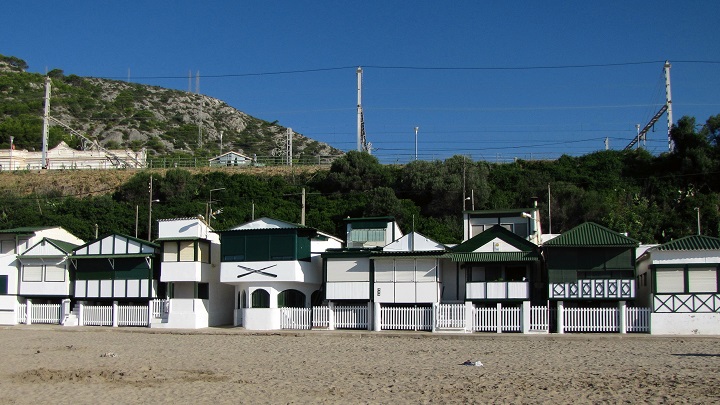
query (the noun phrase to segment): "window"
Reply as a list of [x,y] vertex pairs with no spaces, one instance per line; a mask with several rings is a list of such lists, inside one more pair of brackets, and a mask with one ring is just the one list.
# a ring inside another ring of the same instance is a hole
[[288,307],[292,307],[301,308],[305,307],[305,294],[297,290],[289,289],[281,292],[278,296],[278,308]]
[[179,241],[179,261],[184,262],[188,262],[195,261],[195,246],[194,241]]
[[717,270],[714,268],[690,268],[688,271],[688,288],[690,293],[704,293],[711,292],[713,293],[717,291]]
[[13,240],[0,240],[0,254],[5,254],[14,253],[15,247],[15,241]]
[[258,289],[253,292],[251,296],[252,304],[252,308],[269,308],[270,300],[269,293],[262,289]]
[[375,278],[375,282],[393,282],[393,260],[374,260]]
[[680,268],[665,268],[656,270],[656,293],[680,293],[684,292],[684,271]]
[[175,241],[171,241],[163,243],[163,261],[168,262],[174,262],[178,261],[178,243]]
[[8,293],[8,276],[6,275],[0,275],[0,295],[7,295]]
[[385,238],[386,230],[383,228],[379,229],[351,229],[350,240],[352,242],[352,246],[360,247],[366,244],[374,246],[380,246],[385,243]]
[[65,281],[65,268],[61,266],[53,265],[46,265],[45,270],[45,281],[50,282],[61,282]]
[[507,266],[505,269],[505,281],[515,281],[517,282],[522,281],[526,281],[526,276],[527,274],[525,266]]
[[208,242],[204,241],[199,241],[198,246],[198,261],[202,262],[203,263],[210,263],[210,246]]
[[42,265],[23,265],[23,282],[38,282],[42,281],[42,277],[43,267]]
[[197,286],[197,298],[200,299],[209,299],[209,283],[198,283]]

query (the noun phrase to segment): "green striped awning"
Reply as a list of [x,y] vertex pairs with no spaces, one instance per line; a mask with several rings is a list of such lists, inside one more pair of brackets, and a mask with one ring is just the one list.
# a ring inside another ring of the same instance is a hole
[[540,255],[535,252],[522,251],[520,252],[482,252],[460,253],[447,253],[444,257],[449,258],[455,262],[525,262],[540,261]]

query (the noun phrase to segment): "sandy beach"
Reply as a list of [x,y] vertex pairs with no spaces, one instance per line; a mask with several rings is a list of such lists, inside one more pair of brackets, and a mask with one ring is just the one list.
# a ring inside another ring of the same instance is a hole
[[[633,403],[717,403],[720,399],[720,339],[703,337],[652,337],[645,335],[464,335],[447,337],[427,334],[307,331],[256,334],[234,329],[158,332],[149,329],[93,327],[75,328],[35,325],[0,328],[2,364],[0,371],[0,404],[28,404],[243,403]],[[482,366],[461,366],[465,360],[480,361]]]

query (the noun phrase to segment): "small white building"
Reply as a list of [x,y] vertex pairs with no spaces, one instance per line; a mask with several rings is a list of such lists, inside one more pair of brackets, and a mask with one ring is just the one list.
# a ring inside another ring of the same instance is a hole
[[248,166],[254,163],[254,159],[239,152],[231,151],[210,159],[209,160],[209,166],[225,166],[229,167],[234,166]]
[[313,228],[265,217],[238,226],[229,230],[219,231],[221,242],[221,254],[220,277],[222,282],[235,287],[235,316],[234,325],[256,330],[271,330],[280,329],[280,307],[295,307],[308,308],[319,299],[322,279],[322,263],[320,254],[331,248],[338,248],[342,246],[342,240],[320,232]]
[[234,287],[220,282],[220,238],[203,220],[196,218],[159,220],[159,237],[155,242],[161,245],[161,263],[160,282],[166,283],[169,302],[169,309],[166,320],[161,323],[152,323],[150,327],[185,328],[201,328],[233,324],[233,308],[229,303],[234,302]]
[[[56,147],[47,151],[46,157],[47,169],[100,169],[123,168],[139,168],[146,167],[147,154],[144,148],[138,152],[127,150],[110,150],[106,151],[94,150],[81,151],[71,148],[64,142],[60,142]],[[42,168],[42,151],[8,149],[0,151],[0,170],[36,170]]]
[[720,239],[701,235],[694,235],[685,237],[650,248],[640,255],[637,260],[637,301],[639,305],[651,308],[651,334],[685,334],[716,335],[720,334],[720,268]]
[[[75,245],[79,245],[85,242],[60,227],[20,227],[11,229],[0,230],[0,325],[12,325],[17,324],[17,314],[18,304],[24,303],[26,299],[21,292],[21,278],[20,274],[21,262],[17,257],[46,238]],[[24,287],[26,291],[42,292],[44,288],[35,289],[30,287]],[[51,280],[58,275],[51,270],[50,276]],[[33,270],[30,270],[31,276],[36,278],[38,274],[32,274]],[[47,277],[47,273],[43,273],[40,277]],[[70,283],[69,278],[63,283]]]

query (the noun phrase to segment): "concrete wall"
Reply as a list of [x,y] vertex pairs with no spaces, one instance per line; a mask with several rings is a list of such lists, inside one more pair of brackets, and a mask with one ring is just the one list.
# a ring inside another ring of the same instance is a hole
[[651,313],[651,334],[658,335],[720,335],[720,313]]

